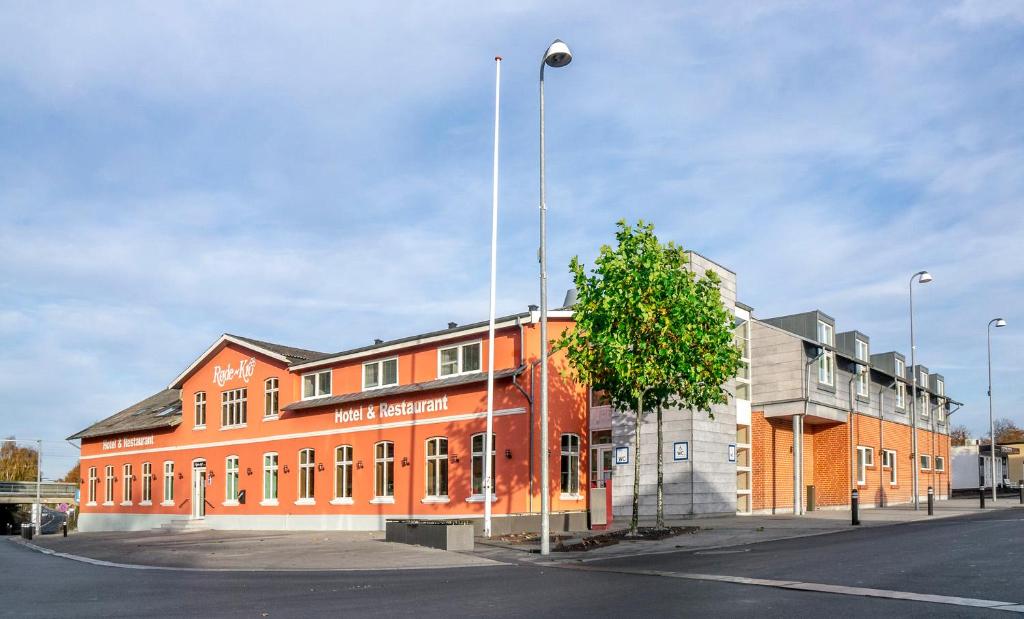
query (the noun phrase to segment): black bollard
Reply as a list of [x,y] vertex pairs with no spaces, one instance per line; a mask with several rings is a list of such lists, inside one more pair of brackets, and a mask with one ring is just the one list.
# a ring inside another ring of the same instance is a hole
[[851,509],[852,525],[855,526],[860,525],[859,515],[858,511],[859,503],[859,494],[858,490],[854,489],[851,496]]
[[980,507],[981,509],[985,509],[985,489],[984,485],[979,487]]
[[68,526],[66,521],[62,525],[62,529],[63,537],[67,538],[68,530]]
[[928,515],[932,516],[934,512],[934,492],[933,488],[929,485],[927,493],[927,507]]
[[1024,480],[1020,480],[1019,486],[1020,492],[1020,503],[1024,505]]

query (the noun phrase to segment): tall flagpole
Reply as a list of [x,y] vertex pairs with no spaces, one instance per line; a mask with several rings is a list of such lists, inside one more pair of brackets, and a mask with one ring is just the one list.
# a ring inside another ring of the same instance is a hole
[[500,89],[501,57],[496,55],[495,117],[494,134],[491,247],[489,321],[488,336],[488,366],[486,432],[484,440],[484,479],[483,483],[484,505],[484,536],[490,538],[492,529],[492,485],[494,474],[492,469],[493,457],[493,410],[494,388],[494,337],[495,325],[497,241],[498,209],[500,99]]

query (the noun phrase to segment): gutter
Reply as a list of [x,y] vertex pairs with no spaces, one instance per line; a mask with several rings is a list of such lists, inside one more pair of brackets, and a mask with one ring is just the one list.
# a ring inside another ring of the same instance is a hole
[[[523,324],[517,315],[516,322],[520,336],[520,359],[517,371],[512,377],[512,383],[523,395],[528,404],[529,418],[529,486],[528,509],[529,513],[533,513],[534,477],[534,383],[535,369],[540,362],[538,359],[527,366],[525,360],[525,341]],[[528,368],[530,375],[530,388],[529,393],[518,383],[517,377]]]

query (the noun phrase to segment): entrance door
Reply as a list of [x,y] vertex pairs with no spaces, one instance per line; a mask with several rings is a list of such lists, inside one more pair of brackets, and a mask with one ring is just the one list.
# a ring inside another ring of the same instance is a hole
[[590,479],[592,488],[606,488],[612,476],[612,471],[613,455],[612,446],[608,445],[606,446],[596,446],[591,448],[591,472]]
[[207,476],[205,460],[197,460],[193,462],[192,477],[192,493],[191,497],[192,505],[192,519],[201,519],[205,517],[205,507],[206,501],[205,497]]

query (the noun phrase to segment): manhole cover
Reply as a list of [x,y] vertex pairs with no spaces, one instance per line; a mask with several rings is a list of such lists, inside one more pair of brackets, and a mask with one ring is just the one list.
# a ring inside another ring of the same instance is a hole
[[751,550],[748,547],[743,549],[726,549],[716,550],[698,551],[693,554],[699,555],[717,555],[736,554],[748,552]]

